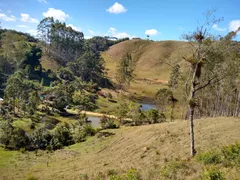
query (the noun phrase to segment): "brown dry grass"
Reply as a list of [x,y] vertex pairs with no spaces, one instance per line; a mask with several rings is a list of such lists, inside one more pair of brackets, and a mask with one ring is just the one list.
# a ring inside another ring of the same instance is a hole
[[[176,121],[176,122],[142,126],[138,127],[125,127],[115,130],[108,130],[116,134],[112,137],[102,138],[92,137],[85,142],[68,147],[63,150],[59,150],[52,153],[41,152],[38,157],[33,153],[21,154],[15,155],[14,158],[10,159],[11,165],[6,162],[6,166],[0,169],[0,179],[22,179],[30,173],[41,179],[80,179],[81,175],[86,173],[91,177],[101,172],[105,173],[111,169],[115,169],[119,171],[127,170],[132,167],[139,169],[144,179],[149,179],[149,173],[154,171],[157,168],[161,168],[169,162],[182,160],[190,163],[194,160],[189,161],[189,125],[187,121]],[[209,118],[211,119],[195,120],[196,146],[198,153],[211,149],[234,143],[240,139],[240,120],[233,118]],[[186,174],[182,175],[182,179],[190,179],[199,177],[199,172],[203,170],[197,165],[193,165],[194,170],[192,170]],[[160,174],[160,170],[154,172]]]
[[[178,41],[163,41],[155,42],[147,40],[128,40],[110,47],[108,51],[102,53],[102,57],[104,58],[108,72],[108,77],[114,80],[116,73],[116,66],[118,61],[127,53],[131,53],[132,56],[135,63],[135,81],[128,89],[133,92],[140,93],[138,92],[144,91],[145,96],[152,96],[156,93],[156,89],[158,89],[164,85],[168,82],[171,71],[171,67],[168,65],[171,64],[172,65],[176,63],[183,64],[184,62],[182,56],[189,53],[189,46],[186,42]],[[152,88],[148,88],[150,83]]]

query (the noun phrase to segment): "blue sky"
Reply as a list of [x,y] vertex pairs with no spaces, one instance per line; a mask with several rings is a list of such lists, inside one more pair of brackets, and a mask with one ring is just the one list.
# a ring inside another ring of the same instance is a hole
[[151,39],[156,40],[179,40],[182,34],[194,30],[199,23],[204,22],[204,17],[203,13],[210,9],[215,8],[216,10],[215,17],[224,17],[224,21],[216,25],[211,28],[212,33],[224,35],[230,31],[235,29],[240,26],[240,1],[238,0],[157,0],[82,0],[0,0],[0,19],[2,28],[14,29],[32,34],[36,34],[36,28],[39,22],[46,16],[52,16],[64,22],[68,25],[83,32],[86,38],[98,35],[103,36],[107,35],[111,36],[115,36],[119,38],[126,37],[137,37],[146,38],[146,34],[149,34]]

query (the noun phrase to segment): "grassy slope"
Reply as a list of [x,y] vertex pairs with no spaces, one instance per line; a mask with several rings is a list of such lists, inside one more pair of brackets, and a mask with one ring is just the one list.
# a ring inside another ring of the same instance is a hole
[[116,66],[117,62],[123,55],[127,53],[131,53],[134,61],[136,62],[135,73],[135,82],[132,83],[129,89],[130,92],[134,92],[141,96],[153,96],[159,88],[164,87],[169,79],[169,76],[171,72],[171,67],[167,64],[173,64],[177,62],[183,65],[182,56],[188,53],[189,46],[186,42],[178,41],[163,41],[155,42],[147,40],[129,40],[131,41],[126,41],[113,46],[107,51],[102,54],[106,64],[106,68],[108,69],[108,76],[112,79],[114,79],[116,70]]
[[[10,179],[22,179],[30,173],[41,179],[78,179],[83,174],[87,173],[89,177],[94,176],[100,172],[106,173],[109,169],[115,169],[119,172],[126,170],[132,167],[140,170],[144,179],[149,179],[152,171],[151,177],[158,177],[163,166],[172,161],[184,160],[189,166],[190,170],[186,170],[185,174],[180,175],[182,179],[186,179],[199,178],[199,174],[202,170],[202,164],[196,163],[195,159],[189,161],[189,125],[187,121],[178,121],[176,122],[136,127],[126,127],[116,130],[108,130],[116,134],[114,136],[103,138],[92,137],[85,142],[68,147],[63,150],[58,150],[53,153],[39,152],[38,157],[34,153],[20,154],[15,152],[6,152],[0,149],[0,158],[1,162],[0,175],[0,179],[7,177]],[[195,121],[196,142],[196,146],[198,153],[206,151],[213,148],[217,148],[226,145],[231,144],[240,139],[240,123],[239,119],[229,118],[217,118],[215,119],[207,119]],[[230,169],[232,173],[228,173],[228,170],[223,169],[229,178],[234,174],[235,169]],[[5,158],[6,153],[9,155]]]

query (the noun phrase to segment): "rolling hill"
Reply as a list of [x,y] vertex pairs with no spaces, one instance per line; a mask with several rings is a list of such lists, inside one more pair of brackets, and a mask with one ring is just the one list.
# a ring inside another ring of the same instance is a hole
[[[104,58],[108,72],[108,77],[114,80],[116,69],[117,61],[123,57],[127,53],[131,54],[135,63],[135,77],[134,81],[129,88],[130,92],[141,94],[144,96],[148,96],[152,97],[156,92],[160,88],[167,84],[171,71],[171,65],[178,63],[184,67],[184,62],[181,57],[189,53],[189,46],[186,42],[180,41],[160,41],[156,42],[148,40],[128,40],[115,45],[111,46],[107,51],[102,53],[102,57]],[[151,87],[148,86],[151,85]]]

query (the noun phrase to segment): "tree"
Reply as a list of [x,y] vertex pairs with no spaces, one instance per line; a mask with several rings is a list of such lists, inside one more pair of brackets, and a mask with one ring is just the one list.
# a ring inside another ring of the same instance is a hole
[[213,10],[207,13],[205,24],[197,28],[193,33],[185,35],[185,39],[189,42],[192,52],[190,56],[183,56],[183,58],[190,64],[189,69],[189,76],[186,82],[186,90],[188,94],[189,100],[190,124],[190,134],[191,144],[190,142],[191,150],[191,156],[194,156],[196,153],[195,147],[194,130],[194,116],[195,108],[198,104],[196,97],[196,93],[202,89],[219,82],[232,74],[234,74],[240,70],[236,67],[237,59],[237,55],[239,59],[239,53],[236,53],[237,44],[233,42],[232,39],[235,36],[237,32],[230,32],[226,37],[216,38],[208,32],[212,25],[218,22],[212,15]]
[[116,79],[120,86],[124,85],[122,84],[128,84],[128,86],[133,79],[134,77],[133,71],[134,73],[134,66],[131,54],[127,53],[126,55],[121,58],[117,65],[117,68],[116,73],[117,71]]
[[69,62],[73,62],[74,61],[82,55],[84,46],[84,37],[83,33],[75,30],[63,23],[57,20],[55,21],[52,17],[48,17],[48,18],[43,19],[38,26],[39,37],[41,38],[43,46],[45,47],[45,53],[49,56],[55,58],[60,64],[65,65]]
[[27,108],[31,108],[33,112],[35,111],[39,102],[38,87],[32,82],[26,79],[26,78],[23,72],[21,71],[19,71],[9,77],[6,84],[7,84],[5,89],[4,92],[4,96],[6,100],[13,108],[14,114],[16,114],[16,108],[18,111],[22,108],[19,105],[24,103],[25,104],[27,105]]

